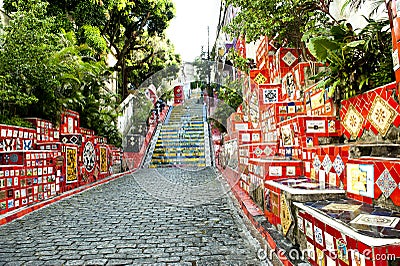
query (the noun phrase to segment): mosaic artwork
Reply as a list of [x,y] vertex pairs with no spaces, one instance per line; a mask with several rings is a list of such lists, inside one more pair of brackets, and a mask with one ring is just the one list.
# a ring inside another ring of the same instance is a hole
[[86,142],[83,152],[83,164],[87,172],[92,172],[95,166],[95,162],[96,158],[95,150],[94,146],[92,142],[88,141],[89,142]]
[[344,118],[342,122],[343,127],[350,133],[351,137],[355,139],[358,135],[364,123],[364,119],[362,115],[356,110],[354,106],[350,104],[350,105]]
[[258,97],[256,92],[255,90],[251,96],[249,107],[250,107],[250,119],[252,123],[254,129],[258,127],[259,119],[259,106]]
[[325,120],[307,120],[306,123],[306,132],[309,133],[326,133]]
[[334,169],[338,175],[339,176],[341,175],[345,167],[345,166],[342,159],[339,154],[338,154],[335,159],[332,166],[333,166]]
[[282,176],[282,166],[269,166],[269,175],[272,176]]
[[349,264],[348,254],[347,243],[342,239],[336,239],[337,255],[338,258],[347,264]]
[[102,173],[106,173],[108,169],[107,162],[107,151],[105,147],[100,147],[100,172]]
[[336,211],[344,211],[353,212],[359,209],[360,205],[342,204],[334,203],[332,203],[327,205],[322,208],[323,210]]
[[380,216],[376,215],[364,214],[360,214],[354,219],[350,222],[350,223],[367,225],[372,226],[386,227],[395,228],[400,220],[400,218],[398,217]]
[[286,236],[287,232],[288,232],[291,225],[293,221],[290,211],[290,208],[287,202],[286,198],[284,194],[282,194],[280,198],[280,216],[282,228],[283,235]]
[[390,196],[397,187],[397,184],[387,169],[385,169],[379,177],[376,182],[377,186],[379,187],[383,194],[386,198],[389,198]]
[[314,229],[315,242],[322,246],[323,246],[323,233],[321,229],[315,226]]
[[277,102],[278,100],[278,89],[264,89],[263,92],[263,100],[264,104]]
[[279,195],[277,193],[270,191],[270,196],[271,202],[272,212],[275,216],[279,216],[280,215],[279,210]]
[[325,266],[325,255],[323,251],[321,249],[317,248],[316,249],[316,261],[318,266]]
[[321,163],[318,156],[316,155],[313,162],[313,166],[315,170],[319,170],[321,166]]
[[298,216],[297,219],[298,219],[297,224],[298,222],[298,226],[299,232],[300,230],[303,234],[304,232],[304,221],[302,217],[300,216]]
[[289,51],[282,57],[282,59],[289,67],[295,62],[297,58]]
[[305,220],[305,230],[306,236],[307,236],[312,239],[313,239],[314,235],[312,234],[314,233],[313,230],[312,223],[306,219]]
[[329,173],[332,167],[332,163],[329,157],[330,156],[326,154],[323,161],[322,160],[322,164],[321,164],[323,168],[327,174]]
[[314,261],[315,261],[315,254],[314,245],[311,243],[307,241],[307,254],[310,259]]
[[361,254],[358,250],[353,250],[351,253],[352,265],[357,266],[365,266],[365,255]]
[[325,246],[328,251],[334,251],[335,247],[334,249],[334,241],[333,236],[326,232],[324,232],[325,240]]
[[374,198],[374,165],[354,164],[347,164],[347,191],[359,195]]
[[324,106],[325,102],[324,97],[324,92],[322,91],[314,95],[312,95],[310,99],[311,103],[311,108],[314,110],[320,108],[320,107]]
[[369,113],[368,114],[367,118],[371,123],[379,132],[382,136],[385,136],[389,128],[393,122],[396,116],[396,111],[385,101],[379,96],[376,96],[373,102]]
[[69,183],[77,182],[78,180],[77,158],[77,148],[71,147],[67,147],[66,150],[66,181],[67,185]]
[[61,142],[65,144],[75,144],[79,146],[82,144],[82,135],[74,134],[69,134],[67,135],[61,135]]
[[254,81],[258,84],[264,84],[267,79],[266,78],[263,74],[259,73],[255,78]]
[[284,147],[285,146],[292,146],[294,141],[293,134],[293,132],[290,126],[291,125],[286,125],[281,127],[281,135]]

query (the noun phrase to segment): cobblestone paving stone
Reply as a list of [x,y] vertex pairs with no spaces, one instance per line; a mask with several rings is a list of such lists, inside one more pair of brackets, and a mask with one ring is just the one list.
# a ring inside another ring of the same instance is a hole
[[0,265],[261,265],[257,258],[258,243],[248,232],[229,196],[212,168],[194,170],[171,168],[157,169],[144,169],[50,205],[13,222],[0,227]]

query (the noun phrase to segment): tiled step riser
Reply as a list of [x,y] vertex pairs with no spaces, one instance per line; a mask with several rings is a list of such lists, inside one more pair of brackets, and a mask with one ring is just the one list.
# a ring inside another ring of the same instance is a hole
[[[156,142],[156,146],[153,153],[151,163],[148,167],[165,167],[174,165],[177,166],[204,167],[206,164],[205,160],[204,141],[205,136],[204,131],[204,127],[203,106],[199,107],[192,107],[188,110],[182,106],[176,106],[172,111],[169,118],[168,124],[163,125],[162,129]],[[183,126],[185,132],[182,136],[179,133]]]

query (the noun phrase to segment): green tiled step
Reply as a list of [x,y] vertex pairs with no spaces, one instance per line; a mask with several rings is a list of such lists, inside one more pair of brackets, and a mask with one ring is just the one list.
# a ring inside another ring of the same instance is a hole
[[[154,168],[171,167],[175,165],[173,164],[158,164],[160,165],[154,164],[156,165],[151,164],[150,163],[149,168]],[[197,164],[193,165],[179,165],[179,167],[206,167],[206,165],[204,164]],[[177,166],[176,164],[175,166]]]
[[203,157],[205,156],[205,152],[204,151],[200,151],[196,154],[197,153],[185,152],[181,152],[179,157],[179,152],[173,152],[169,153],[157,152],[153,153],[153,159],[161,159],[165,157],[172,158],[188,158],[195,157],[193,158]]
[[183,158],[185,159],[179,158],[180,159],[176,158],[175,160],[168,158],[169,159],[163,158],[160,159],[156,158],[154,159],[152,159],[151,163],[187,163],[201,163],[205,162],[205,158]]

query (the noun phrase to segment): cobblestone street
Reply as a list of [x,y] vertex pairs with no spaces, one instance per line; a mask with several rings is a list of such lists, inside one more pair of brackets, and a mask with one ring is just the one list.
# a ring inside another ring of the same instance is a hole
[[144,169],[53,204],[0,227],[0,265],[187,265],[259,265],[257,258],[258,243],[250,234],[240,217],[237,209],[222,184],[213,168],[197,170],[165,168],[156,170]]

